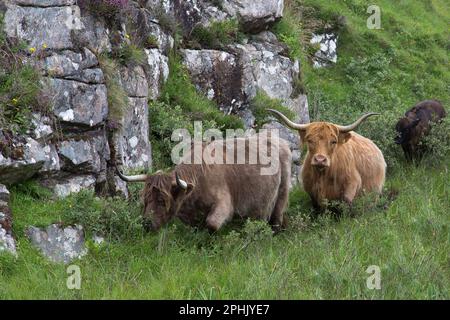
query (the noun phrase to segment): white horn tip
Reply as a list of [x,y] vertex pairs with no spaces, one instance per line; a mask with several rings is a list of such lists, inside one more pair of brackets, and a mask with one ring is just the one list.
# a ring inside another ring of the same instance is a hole
[[179,176],[177,172],[175,173],[176,179],[177,184],[181,187],[181,188],[186,190],[188,187],[188,185],[186,181],[182,180]]

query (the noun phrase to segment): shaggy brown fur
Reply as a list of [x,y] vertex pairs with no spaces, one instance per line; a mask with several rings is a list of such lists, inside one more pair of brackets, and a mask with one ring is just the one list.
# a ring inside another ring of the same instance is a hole
[[[305,191],[309,193],[316,207],[320,207],[325,199],[330,200],[342,200],[351,203],[355,197],[365,192],[374,192],[381,193],[385,178],[386,164],[382,153],[376,145],[370,140],[354,132],[342,133],[332,123],[319,122],[311,124],[307,130],[300,132],[301,140],[308,144],[308,152],[302,168],[302,178]],[[321,161],[317,162],[318,156]]]
[[[234,216],[249,217],[269,221],[275,230],[282,227],[284,222],[284,213],[288,200],[291,160],[291,153],[287,143],[280,138],[278,146],[279,154],[278,159],[279,167],[276,173],[272,175],[261,175],[261,168],[268,167],[259,163],[255,164],[248,164],[248,155],[246,164],[180,164],[170,173],[162,173],[148,176],[144,191],[144,217],[150,219],[152,229],[157,229],[174,217],[178,217],[185,223],[192,225],[199,225],[206,224],[209,230],[216,231]],[[250,148],[248,143],[250,139],[256,139],[257,135],[245,139],[247,154],[258,151],[254,148]],[[186,191],[176,183],[176,174],[188,184]],[[211,143],[219,147],[223,146],[223,141],[215,141]],[[224,147],[223,158],[230,151]],[[185,158],[192,157],[188,154]],[[273,141],[269,137],[269,142]],[[234,139],[236,143],[238,139]]]
[[440,121],[442,118],[446,117],[446,112],[441,103],[435,100],[426,100],[419,103],[415,106],[405,113],[405,117],[401,118],[396,125],[396,129],[398,134],[395,140],[396,143],[401,145],[406,158],[410,160],[421,156],[423,149],[419,148],[419,143],[423,136],[427,135],[431,128],[431,123]]
[[309,193],[315,207],[323,207],[325,200],[343,200],[351,204],[354,198],[364,192],[374,192],[381,193],[385,178],[386,163],[381,152],[373,142],[353,132],[358,126],[370,116],[380,115],[376,113],[368,113],[362,116],[352,124],[344,126],[325,122],[315,122],[307,124],[297,124],[278,111],[271,109],[267,110],[276,115],[285,125],[298,131],[302,143],[307,143],[308,151],[302,169],[302,177],[305,190]]

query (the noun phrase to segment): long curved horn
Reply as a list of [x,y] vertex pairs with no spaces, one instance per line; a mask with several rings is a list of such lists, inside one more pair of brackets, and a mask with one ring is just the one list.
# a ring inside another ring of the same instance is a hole
[[147,175],[143,174],[141,175],[129,176],[123,175],[121,171],[116,167],[116,170],[119,177],[123,180],[127,182],[145,182],[147,178]]
[[188,184],[183,180],[180,178],[177,172],[175,172],[176,179],[177,185],[181,188],[185,190],[188,188]]
[[299,124],[295,123],[288,119],[285,115],[280,112],[276,110],[271,109],[267,109],[267,111],[269,111],[275,114],[276,115],[289,127],[296,130],[306,130],[309,126],[311,124]]
[[345,133],[351,131],[355,129],[365,120],[369,117],[375,115],[380,115],[380,113],[367,113],[359,118],[358,120],[353,123],[349,125],[345,126],[336,125],[340,132]]

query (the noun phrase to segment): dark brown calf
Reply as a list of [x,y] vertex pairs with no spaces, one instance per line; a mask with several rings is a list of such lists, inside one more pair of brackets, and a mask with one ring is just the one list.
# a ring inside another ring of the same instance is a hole
[[446,112],[441,103],[435,100],[426,100],[419,103],[405,113],[405,116],[398,121],[396,126],[397,136],[395,140],[396,143],[401,145],[406,158],[410,160],[421,156],[423,150],[419,147],[419,143],[423,136],[427,135],[431,128],[431,123],[435,122],[439,122],[442,118],[446,117]]

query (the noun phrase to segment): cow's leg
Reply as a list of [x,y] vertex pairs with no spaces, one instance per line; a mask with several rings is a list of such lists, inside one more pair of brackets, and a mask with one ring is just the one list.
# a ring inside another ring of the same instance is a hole
[[352,183],[348,185],[347,185],[344,191],[343,195],[343,199],[346,203],[348,206],[348,213],[350,216],[354,216],[353,203],[353,201],[356,195],[357,188],[357,184],[356,183]]
[[358,188],[358,187],[360,184],[360,177],[359,179],[355,177],[356,178],[350,179],[353,181],[348,182],[345,187],[343,194],[343,200],[348,204],[351,206],[352,203],[354,198],[355,198]]
[[207,227],[210,232],[214,232],[220,229],[224,223],[231,219],[233,213],[233,209],[229,201],[223,201],[215,204],[212,209],[208,215],[206,219],[206,223]]
[[317,199],[311,195],[312,196],[310,196],[313,208],[316,212],[320,212],[321,211],[321,207]]
[[291,174],[291,156],[288,152],[285,156],[284,152],[280,157],[282,158],[286,157],[288,161],[280,161],[281,165],[280,172],[281,170],[280,185],[279,183],[277,198],[275,202],[275,205],[272,211],[269,222],[274,232],[277,232],[281,230],[286,228],[286,218],[284,217],[284,213],[288,204],[289,194],[289,189]]
[[402,146],[406,160],[408,161],[412,161],[413,157],[413,154],[411,146],[409,144],[406,144],[402,145]]
[[289,194],[289,186],[284,186],[280,186],[277,199],[274,208],[270,217],[269,223],[274,231],[277,232],[285,228],[286,226],[286,221],[284,218],[284,212],[287,206]]

